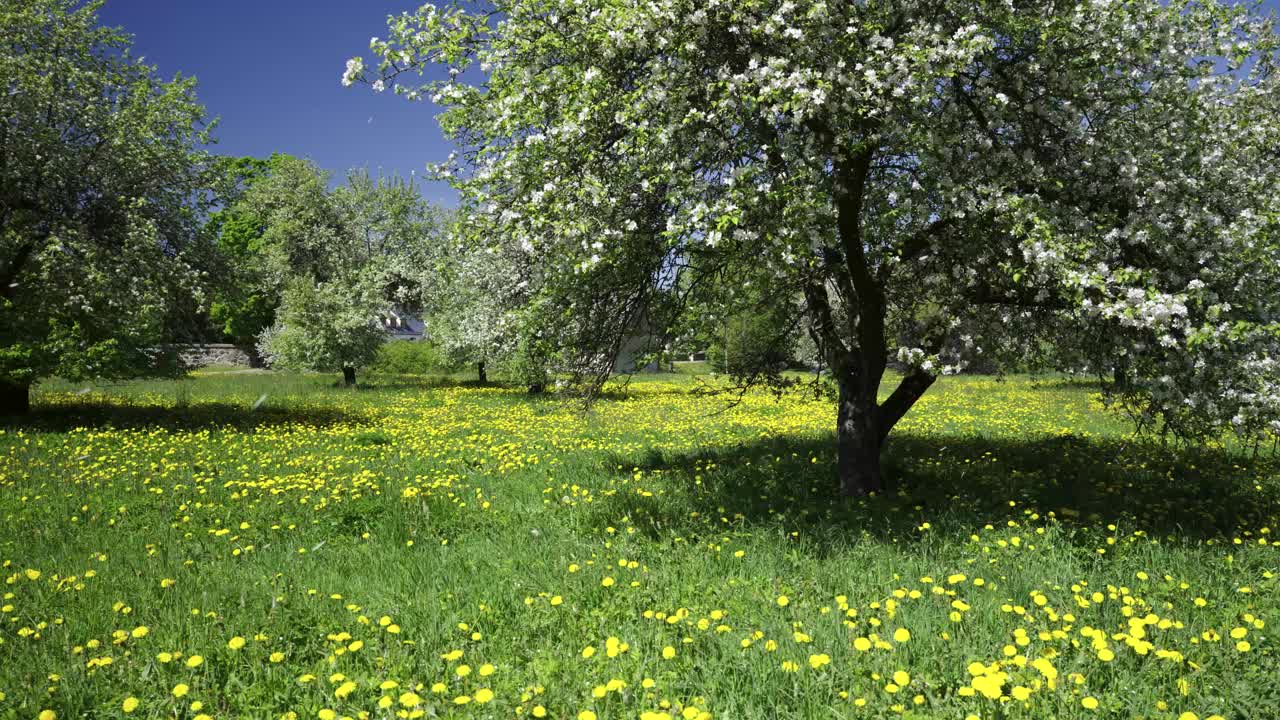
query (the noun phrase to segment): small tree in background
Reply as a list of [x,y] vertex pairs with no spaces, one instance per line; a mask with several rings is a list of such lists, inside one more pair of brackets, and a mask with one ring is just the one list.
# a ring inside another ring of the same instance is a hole
[[767,312],[763,313],[744,312],[728,317],[706,350],[708,361],[714,371],[745,379],[779,373],[793,363],[796,329],[790,318],[776,316]]
[[373,176],[364,168],[348,172],[346,183],[333,191],[332,198],[350,238],[356,264],[368,269],[382,296],[393,306],[404,312],[422,315],[439,290],[436,264],[448,219],[443,211],[425,201],[413,180],[394,176]]
[[440,227],[438,213],[423,200],[412,183],[393,178],[372,179],[363,171],[351,173],[348,185],[329,191],[327,174],[308,161],[281,155],[273,161],[269,175],[252,185],[237,208],[248,217],[260,219],[262,272],[257,273],[263,295],[278,293],[281,299],[272,325],[260,334],[258,346],[264,357],[283,367],[327,372],[342,371],[345,384],[354,386],[357,369],[370,363],[386,334],[380,319],[394,307],[421,308],[428,293],[435,290],[429,259]]
[[357,369],[372,364],[387,335],[378,319],[387,306],[376,284],[369,278],[352,282],[344,279],[318,283],[302,277],[286,288],[274,324],[263,332],[260,339],[259,351],[270,364],[284,368],[325,372],[341,372],[345,386],[355,386]]
[[200,269],[207,255],[199,245],[199,228],[208,198],[207,155],[198,148],[209,142],[204,109],[196,100],[194,79],[159,80],[154,69],[131,56],[128,37],[117,29],[98,27],[98,2],[83,4],[69,0],[8,0],[0,10],[0,204],[0,412],[26,412],[31,385],[44,376],[121,378],[179,371],[175,356],[157,349],[173,335],[174,307],[200,304]]
[[547,359],[541,354],[537,329],[528,324],[529,319],[539,317],[530,307],[538,281],[521,248],[502,243],[484,244],[476,242],[476,234],[483,228],[460,218],[452,227],[448,244],[439,246],[434,269],[437,286],[427,302],[428,328],[432,338],[457,362],[472,364],[476,369],[479,383],[487,383],[490,369],[500,368],[512,379],[537,392],[549,381]]

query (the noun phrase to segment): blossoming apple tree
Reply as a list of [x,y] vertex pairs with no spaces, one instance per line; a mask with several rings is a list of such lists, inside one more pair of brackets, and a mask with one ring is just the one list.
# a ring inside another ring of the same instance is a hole
[[158,345],[174,336],[166,326],[178,305],[199,303],[205,257],[198,230],[213,181],[210,161],[201,148],[209,138],[204,109],[196,100],[194,79],[160,80],[153,69],[130,55],[128,37],[118,30],[97,26],[97,4],[58,0],[14,0],[0,4],[0,413],[27,411],[31,384],[44,377],[126,377],[178,369],[173,353],[160,352]]
[[[1280,404],[1280,266],[1280,127],[1274,26],[1254,11],[1215,2],[1019,2],[716,0],[500,0],[423,8],[389,19],[389,37],[371,41],[372,60],[349,60],[343,79],[442,105],[441,124],[459,150],[440,170],[462,194],[463,209],[491,227],[486,237],[521,246],[543,271],[543,293],[566,299],[569,350],[590,368],[613,359],[600,350],[650,305],[709,308],[700,297],[733,304],[738,279],[765,269],[772,297],[790,304],[820,349],[838,387],[837,462],[843,492],[860,495],[883,487],[879,458],[891,430],[938,377],[978,357],[997,364],[1049,358],[1087,363],[1104,377],[1111,397],[1160,429],[1186,435],[1272,429]],[[904,372],[885,375],[894,360]]]

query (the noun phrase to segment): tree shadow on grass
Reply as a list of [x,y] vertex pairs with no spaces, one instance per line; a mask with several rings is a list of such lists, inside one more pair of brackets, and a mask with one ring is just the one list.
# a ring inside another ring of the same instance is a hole
[[87,400],[83,402],[36,403],[28,414],[20,416],[0,416],[0,429],[48,432],[67,432],[82,428],[99,429],[126,429],[159,428],[175,430],[192,430],[226,428],[242,431],[286,425],[316,427],[327,427],[339,424],[364,424],[367,418],[347,410],[317,405],[284,408],[266,405],[254,409],[251,405],[222,402],[196,402],[181,407],[156,404],[97,402]]
[[1254,537],[1262,527],[1274,527],[1280,515],[1280,489],[1272,479],[1279,463],[1273,458],[1248,459],[1211,448],[1175,449],[1144,442],[1064,436],[1024,440],[906,435],[892,437],[884,460],[888,490],[869,498],[840,498],[836,493],[833,438],[829,437],[786,437],[685,454],[667,455],[652,451],[641,457],[613,457],[609,466],[663,473],[667,481],[643,486],[669,488],[663,495],[647,496],[635,491],[620,491],[600,500],[598,513],[605,524],[626,514],[639,529],[655,534],[721,532],[734,525],[773,525],[823,547],[844,544],[865,536],[902,541],[940,534],[967,536],[989,523],[1025,522],[1032,513],[1059,523],[1083,546],[1096,548],[1100,535],[1117,534],[1120,538],[1140,530],[1152,537],[1197,541],[1215,538]]
[[495,385],[488,383],[483,384],[473,379],[462,379],[445,376],[437,376],[375,375],[371,374],[368,379],[360,379],[357,384],[356,391],[393,391],[458,388],[473,388],[490,387]]

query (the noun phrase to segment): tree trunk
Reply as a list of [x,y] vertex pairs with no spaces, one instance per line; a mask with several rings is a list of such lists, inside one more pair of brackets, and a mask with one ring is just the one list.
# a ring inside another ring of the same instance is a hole
[[0,415],[26,415],[30,409],[30,383],[7,380],[0,380]]
[[353,367],[343,367],[343,376],[344,386],[349,387],[354,387],[356,384],[356,369]]
[[878,421],[878,411],[875,395],[861,392],[852,378],[840,378],[839,385],[837,429],[837,470],[841,494],[848,496],[861,496],[884,490],[881,466],[882,433]]
[[479,384],[487,384],[487,373],[485,361],[482,360],[477,363],[478,377]]

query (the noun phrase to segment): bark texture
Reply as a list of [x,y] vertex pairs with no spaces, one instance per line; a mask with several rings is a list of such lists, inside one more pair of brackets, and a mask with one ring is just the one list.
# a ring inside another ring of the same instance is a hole
[[26,415],[30,409],[30,384],[4,380],[0,380],[0,415]]

